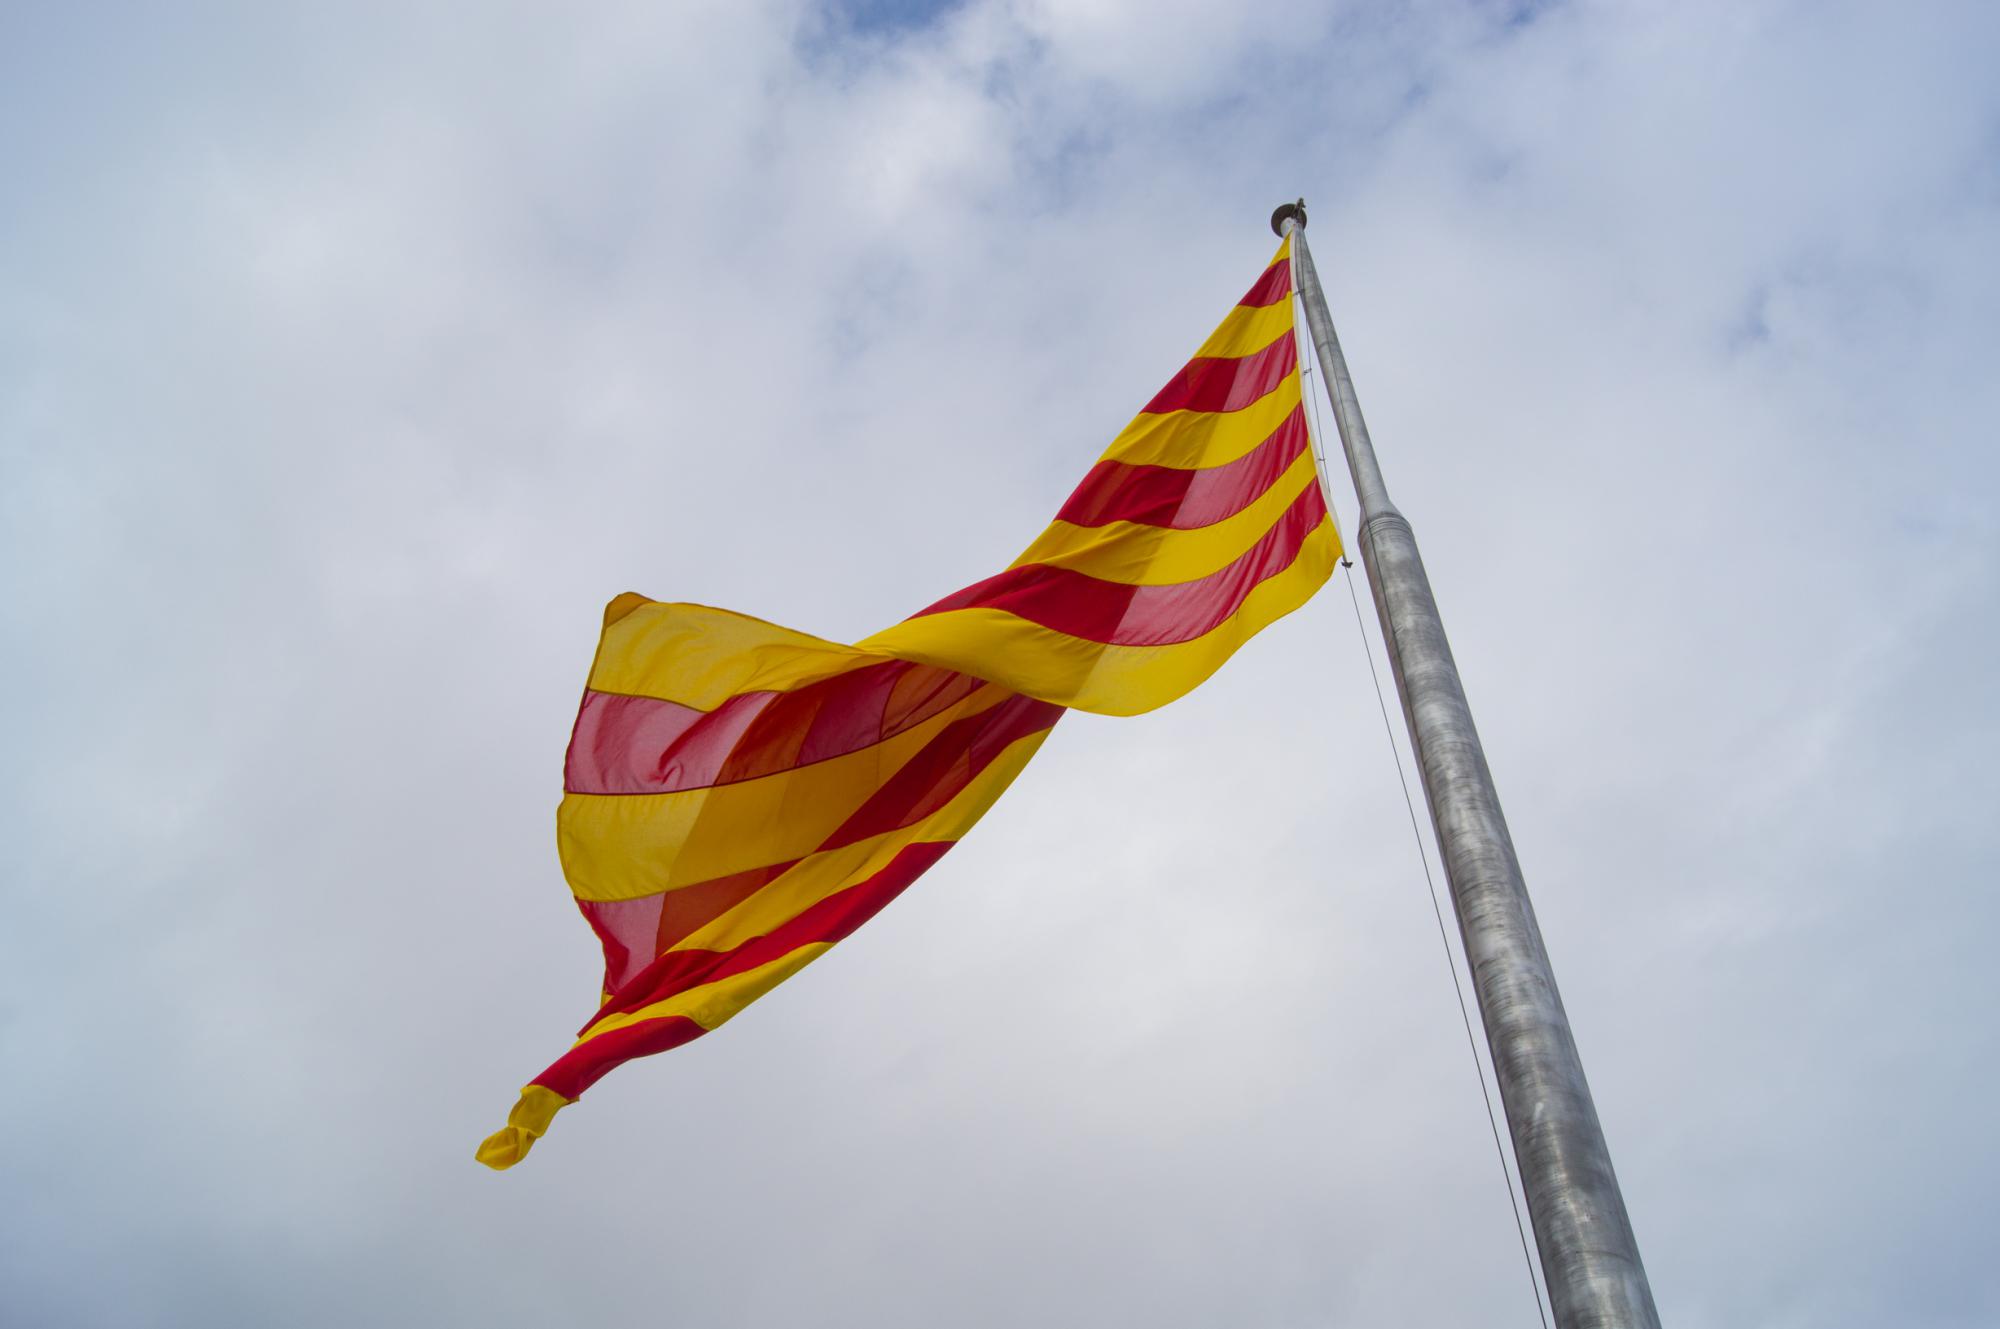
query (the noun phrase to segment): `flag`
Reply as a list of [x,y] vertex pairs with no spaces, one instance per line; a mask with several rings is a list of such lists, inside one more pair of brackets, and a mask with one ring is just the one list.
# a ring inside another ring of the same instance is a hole
[[1199,685],[1254,633],[1300,605],[1327,579],[1341,552],[1314,463],[1301,396],[1288,238],[1256,282],[1192,358],[1117,437],[1044,533],[1008,568],[853,646],[826,641],[721,609],[621,595],[610,603],[567,757],[557,840],[566,880],[605,952],[602,1000],[572,1047],[525,1087],[505,1127],[479,1146],[479,1161],[503,1169],[522,1159],[559,1110],[620,1062],[676,1047],[714,1029],[847,936],[938,861],[1010,785],[1067,708],[1124,716],[1155,709]]

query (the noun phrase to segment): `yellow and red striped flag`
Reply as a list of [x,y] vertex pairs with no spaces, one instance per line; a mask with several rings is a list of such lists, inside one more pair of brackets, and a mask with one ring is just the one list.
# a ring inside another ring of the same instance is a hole
[[1320,488],[1301,402],[1288,239],[1254,285],[1186,365],[1114,441],[1046,530],[1010,568],[850,647],[721,610],[623,595],[612,601],[568,752],[557,839],[567,881],[606,954],[602,1001],[570,1049],[526,1086],[505,1127],[479,1146],[478,1160],[498,1169],[519,1162],[561,1108],[622,1061],[676,1047],[714,1029],[860,926],[944,855],[1011,783],[1067,707],[1125,716],[1157,708],[1199,685],[1254,633],[1300,605],[1328,578],[1341,549]]

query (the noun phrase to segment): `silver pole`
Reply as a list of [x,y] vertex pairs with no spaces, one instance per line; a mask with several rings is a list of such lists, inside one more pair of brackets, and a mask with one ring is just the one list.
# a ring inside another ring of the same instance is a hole
[[1272,228],[1291,237],[1297,286],[1361,507],[1358,538],[1440,846],[1558,1329],[1658,1329],[1658,1316],[1564,1008],[1411,525],[1390,501],[1305,238],[1303,200],[1277,209]]

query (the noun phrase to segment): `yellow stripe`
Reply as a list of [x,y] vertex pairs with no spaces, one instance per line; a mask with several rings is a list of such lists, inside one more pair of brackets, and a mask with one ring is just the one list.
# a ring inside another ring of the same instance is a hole
[[1283,334],[1293,330],[1293,302],[1288,298],[1270,306],[1258,307],[1236,306],[1197,351],[1195,357],[1236,358],[1246,356],[1264,348]]
[[593,1028],[577,1045],[612,1031],[647,1020],[678,1016],[688,1017],[708,1030],[717,1028],[761,996],[831,948],[832,943],[813,943],[800,947],[764,965],[687,991],[629,1012],[611,1016]]
[[558,848],[565,874],[579,899],[605,901],[633,898],[792,859],[812,852],[946,725],[996,705],[1006,694],[987,686],[949,709],[869,748],[756,779],[696,790],[642,795],[565,794],[558,811]]
[[945,806],[918,823],[810,857],[725,914],[675,944],[673,950],[728,950],[768,933],[816,903],[883,870],[901,849],[918,842],[955,841],[969,831],[1020,773],[1051,731],[1043,730],[1014,741]]
[[1199,579],[1226,567],[1256,544],[1305,489],[1317,482],[1312,455],[1304,451],[1256,501],[1231,517],[1204,527],[1182,530],[1121,521],[1090,528],[1057,520],[1013,563],[1015,567],[1037,563],[1063,567],[1111,582],[1129,585],[1170,585]]
[[1176,411],[1159,414],[1139,414],[1117,437],[1099,460],[1194,469],[1224,465],[1237,459],[1265,441],[1301,402],[1298,370],[1294,369],[1273,391],[1240,410],[1231,412]]
[[588,685],[598,691],[661,698],[707,712],[742,691],[792,689],[871,662],[866,653],[733,612],[699,605],[642,601],[606,625]]
[[1001,610],[982,608],[948,611],[912,619],[865,640],[862,645],[904,658],[979,674],[1016,691],[1055,703],[1101,714],[1130,715],[1152,710],[1185,694],[1218,669],[1248,637],[1305,602],[1328,577],[1340,554],[1340,540],[1329,519],[1309,533],[1290,567],[1256,586],[1233,616],[1202,637],[1166,646],[1109,646],[1053,631]]

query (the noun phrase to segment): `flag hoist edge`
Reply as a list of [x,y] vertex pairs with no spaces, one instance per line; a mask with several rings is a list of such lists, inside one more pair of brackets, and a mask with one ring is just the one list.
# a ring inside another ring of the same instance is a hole
[[1067,708],[1124,716],[1152,710],[1199,685],[1255,632],[1302,604],[1328,577],[1341,552],[1314,463],[1301,396],[1288,241],[1194,356],[1121,432],[1041,536],[1009,568],[849,647],[722,610],[621,595],[610,604],[567,756],[557,841],[566,878],[606,957],[602,1001],[570,1049],[526,1086],[505,1127],[479,1146],[478,1160],[501,1169],[521,1159],[561,1109],[621,1061],[673,1048],[713,1030],[859,927],[942,857],[1010,784]]

